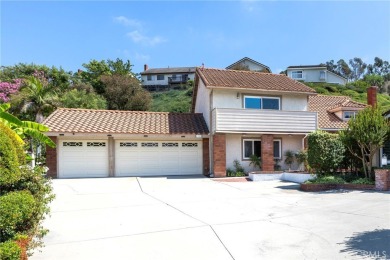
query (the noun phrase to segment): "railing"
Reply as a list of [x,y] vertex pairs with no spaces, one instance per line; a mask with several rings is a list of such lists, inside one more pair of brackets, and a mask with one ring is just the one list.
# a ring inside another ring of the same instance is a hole
[[308,133],[317,130],[317,112],[297,111],[267,110],[243,109],[215,108],[212,112],[212,132],[214,133],[218,132],[223,133],[251,133],[269,132],[292,133]]
[[182,83],[183,83],[187,82],[188,78],[188,76],[186,76],[182,75],[184,76],[168,77],[168,80],[169,84]]

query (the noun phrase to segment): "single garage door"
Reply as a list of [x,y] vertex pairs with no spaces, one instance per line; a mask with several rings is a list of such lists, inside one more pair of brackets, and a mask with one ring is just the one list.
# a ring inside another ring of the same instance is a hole
[[108,177],[108,141],[106,140],[66,140],[61,140],[59,147],[59,178],[88,177]]
[[185,175],[202,174],[202,142],[196,141],[129,141],[123,140],[121,141],[116,141],[115,159],[116,176],[148,176],[171,175]]

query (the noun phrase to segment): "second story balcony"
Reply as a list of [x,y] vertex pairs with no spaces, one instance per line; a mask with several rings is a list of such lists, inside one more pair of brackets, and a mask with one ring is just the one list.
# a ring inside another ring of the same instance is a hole
[[171,84],[178,84],[185,83],[187,82],[189,78],[188,75],[178,75],[174,77],[168,77],[168,83]]
[[299,111],[267,110],[247,109],[215,108],[212,112],[211,133],[263,133],[267,132],[282,133],[303,133],[301,134],[309,133],[317,129],[317,112]]

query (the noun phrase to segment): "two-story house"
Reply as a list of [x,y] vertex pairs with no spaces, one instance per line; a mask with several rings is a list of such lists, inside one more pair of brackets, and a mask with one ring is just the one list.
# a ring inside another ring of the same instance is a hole
[[188,80],[194,80],[195,74],[195,67],[191,67],[161,68],[150,68],[145,63],[144,67],[144,71],[140,73],[141,75],[141,81],[144,88],[151,91],[168,89],[175,86],[182,84],[186,84]]
[[198,68],[196,72],[194,93],[192,104],[192,112],[202,113],[210,133],[209,143],[210,161],[210,172],[216,177],[225,176],[226,168],[233,168],[233,160],[238,160],[248,172],[252,169],[249,165],[251,155],[256,155],[262,158],[262,171],[274,172],[275,159],[281,159],[282,169],[287,169],[283,163],[285,150],[297,151],[303,148],[304,139],[307,134],[317,129],[317,113],[309,111],[308,106],[309,97],[317,94],[314,90],[301,83],[291,79],[284,75],[246,71],[211,69],[204,69]]
[[339,75],[328,70],[326,66],[320,65],[300,65],[298,66],[289,66],[287,69],[287,76],[291,78],[299,81],[308,82],[319,82],[332,83],[341,85],[345,85],[347,83],[347,79]]
[[252,71],[263,72],[271,73],[271,69],[267,66],[261,63],[247,57],[245,57],[241,59],[226,67],[226,69],[233,70],[241,70],[243,69]]

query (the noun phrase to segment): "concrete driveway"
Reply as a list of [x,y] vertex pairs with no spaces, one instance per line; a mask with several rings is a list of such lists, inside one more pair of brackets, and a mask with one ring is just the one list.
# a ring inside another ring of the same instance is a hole
[[45,221],[45,227],[51,230],[44,240],[46,245],[41,252],[36,252],[31,259],[180,259],[238,259],[360,259],[364,258],[381,259],[390,259],[390,192],[334,191],[319,193],[306,193],[298,191],[297,184],[277,181],[255,182],[221,182],[201,177],[157,177],[155,178],[122,178],[54,180],[53,184],[57,197],[52,206],[52,216]]

